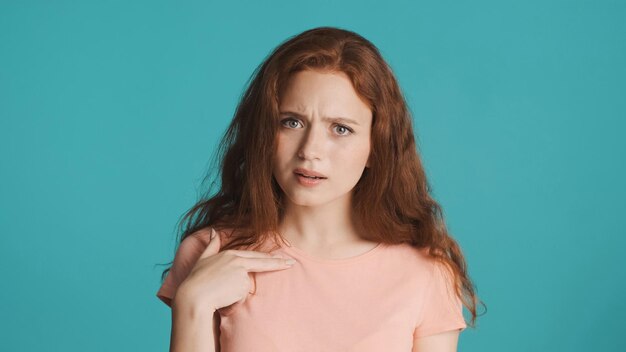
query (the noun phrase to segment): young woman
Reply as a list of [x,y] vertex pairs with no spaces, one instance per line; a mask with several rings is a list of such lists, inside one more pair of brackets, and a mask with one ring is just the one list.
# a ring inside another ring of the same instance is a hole
[[440,206],[429,194],[430,190],[415,144],[410,113],[394,75],[374,45],[355,32],[329,27],[310,29],[284,42],[257,68],[220,146],[221,185],[219,191],[198,202],[184,217],[185,227],[171,267],[163,273],[164,281],[156,295],[172,308],[171,351],[429,351],[456,351],[459,333],[467,326],[461,313],[464,304],[471,315],[471,325],[475,323],[477,298],[461,250],[453,238],[447,233]]

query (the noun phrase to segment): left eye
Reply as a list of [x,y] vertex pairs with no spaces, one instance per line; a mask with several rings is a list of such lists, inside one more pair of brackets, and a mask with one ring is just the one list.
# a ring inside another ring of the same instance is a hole
[[[337,125],[338,130],[339,129],[342,129],[346,131],[346,132],[350,132],[351,134],[352,130],[345,126],[341,125]],[[349,133],[339,133],[342,135],[346,135]]]

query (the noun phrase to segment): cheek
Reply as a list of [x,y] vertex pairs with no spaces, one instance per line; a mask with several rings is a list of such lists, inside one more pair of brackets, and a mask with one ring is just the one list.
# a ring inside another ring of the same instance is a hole
[[291,147],[289,139],[279,135],[277,138],[276,149],[274,156],[275,171],[279,171],[283,168],[285,168],[291,157]]
[[279,137],[276,148],[275,157],[275,158],[279,165],[280,163],[284,162],[284,158],[287,153],[288,146],[287,145],[286,141],[282,138]]
[[335,154],[337,157],[335,161],[339,167],[345,168],[351,170],[355,173],[360,173],[364,167],[366,163],[370,153],[370,144],[368,140],[366,140],[355,143],[348,147],[340,148],[341,152]]
[[370,151],[371,146],[369,136],[367,137],[369,138],[364,139],[359,143],[355,145],[353,152],[355,156],[355,158],[364,163],[367,159],[369,157]]

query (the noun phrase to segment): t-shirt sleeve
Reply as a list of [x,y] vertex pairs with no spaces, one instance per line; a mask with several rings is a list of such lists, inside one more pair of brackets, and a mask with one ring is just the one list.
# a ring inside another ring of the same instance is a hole
[[171,303],[178,287],[185,279],[195,265],[200,256],[207,247],[210,240],[211,229],[205,229],[188,236],[182,241],[177,250],[171,267],[166,276],[156,295],[164,303],[171,307]]
[[454,289],[452,275],[440,262],[433,262],[431,279],[425,292],[421,317],[414,331],[414,339],[447,331],[460,329],[460,332],[467,327],[462,313],[463,306],[461,301]]

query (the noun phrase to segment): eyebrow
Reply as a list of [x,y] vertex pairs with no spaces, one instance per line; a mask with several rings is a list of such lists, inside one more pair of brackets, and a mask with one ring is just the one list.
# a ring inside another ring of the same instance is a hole
[[[325,117],[321,119],[324,121],[339,122],[346,123],[350,123],[359,126],[359,123],[355,120],[343,117]],[[288,111],[281,111],[280,114],[283,115],[294,115],[300,118],[305,118],[305,116],[296,112]]]

